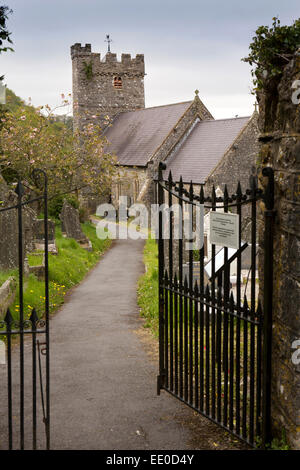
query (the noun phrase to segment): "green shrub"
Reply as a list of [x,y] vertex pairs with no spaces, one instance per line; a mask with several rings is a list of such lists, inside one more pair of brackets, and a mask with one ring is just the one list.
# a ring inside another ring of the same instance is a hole
[[280,79],[284,68],[297,50],[300,43],[300,19],[295,20],[292,25],[281,25],[280,21],[277,17],[273,17],[272,22],[272,26],[261,26],[255,31],[255,35],[249,47],[249,55],[242,60],[249,63],[253,68],[251,72],[254,84],[256,89],[263,89],[267,83],[275,79]]
[[50,217],[52,218],[59,219],[59,216],[61,212],[64,201],[66,199],[74,208],[78,209],[79,207],[79,203],[77,198],[73,195],[59,195],[49,200],[48,207],[48,212]]

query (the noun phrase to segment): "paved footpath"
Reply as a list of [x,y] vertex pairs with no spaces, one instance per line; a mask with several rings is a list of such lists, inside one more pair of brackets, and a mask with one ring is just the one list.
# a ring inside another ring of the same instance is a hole
[[[102,258],[99,264],[70,295],[66,303],[51,321],[51,449],[159,449],[218,448],[228,448],[230,441],[222,431],[164,392],[158,397],[156,393],[157,364],[150,360],[144,346],[136,332],[141,326],[136,298],[137,280],[144,270],[142,259],[143,241],[117,240]],[[43,439],[43,428],[39,432],[41,446]],[[28,392],[28,402],[31,396]]]
[[169,396],[156,397],[156,367],[150,361],[136,333],[137,329],[141,327],[136,299],[137,280],[144,270],[142,255],[143,245],[142,241],[118,240],[104,256],[98,265],[80,286],[74,290],[68,302],[53,320],[51,325],[52,345],[51,351],[52,373],[51,393],[52,397],[52,447],[58,449],[169,449],[184,448],[188,439],[188,432],[177,422],[161,420],[164,416],[174,414],[182,406]]

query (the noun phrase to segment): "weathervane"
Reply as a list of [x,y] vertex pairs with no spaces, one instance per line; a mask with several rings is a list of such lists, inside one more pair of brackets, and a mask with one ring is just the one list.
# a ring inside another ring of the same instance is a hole
[[111,52],[110,47],[110,45],[112,41],[110,38],[110,35],[108,34],[107,33],[105,42],[109,43],[108,44],[108,51],[106,52],[110,53]]

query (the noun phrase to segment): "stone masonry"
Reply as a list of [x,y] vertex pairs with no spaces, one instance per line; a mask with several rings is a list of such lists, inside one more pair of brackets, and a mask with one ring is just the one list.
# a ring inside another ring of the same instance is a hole
[[[295,341],[300,340],[300,103],[292,103],[292,95],[294,91],[291,84],[300,79],[300,48],[290,62],[286,65],[280,78],[266,83],[264,92],[260,93],[258,97],[260,110],[259,119],[261,149],[259,167],[272,166],[275,174],[275,206],[276,212],[274,250],[273,336],[273,353],[272,366],[273,370],[272,413],[274,431],[281,437],[281,430],[285,429],[289,444],[294,449],[300,449],[300,373],[299,354],[296,350]],[[265,185],[265,180],[261,177],[261,182]],[[263,249],[263,239],[260,245]]]
[[217,189],[218,185],[223,192],[226,183],[228,191],[231,194],[235,193],[237,186],[237,182],[240,181],[243,191],[250,188],[250,176],[256,174],[256,162],[259,149],[258,134],[259,136],[258,125],[258,113],[254,112],[250,120],[234,141],[224,156],[208,177],[205,186],[206,191],[210,194],[213,184]]
[[[250,120],[234,141],[219,163],[213,170],[207,179],[205,186],[205,194],[210,195],[214,184],[216,190],[218,186],[223,193],[226,184],[228,192],[232,194],[236,192],[238,182],[240,182],[243,194],[250,186],[250,179],[251,175],[255,176],[257,173],[256,162],[259,149],[259,143],[258,138],[259,134],[258,123],[258,112],[254,112]],[[242,233],[243,240],[250,242],[251,238],[251,207],[248,205],[243,208]]]
[[102,60],[100,53],[91,52],[91,44],[82,45],[76,42],[71,48],[73,83],[73,102],[74,130],[81,128],[90,122],[98,123],[102,128],[106,126],[115,115],[122,111],[127,111],[139,109],[145,107],[144,89],[144,81],[145,71],[143,54],[137,54],[135,58],[131,58],[131,54],[122,54],[121,61],[117,61],[117,54],[108,52]]
[[[18,245],[18,221],[16,208],[11,210],[0,212],[0,269],[4,270],[16,268],[19,262]],[[23,245],[24,254],[26,251],[30,251],[34,248],[33,241],[33,226],[36,218],[36,214],[32,208],[28,206],[24,206],[22,211],[23,225]],[[17,203],[17,197],[15,192],[9,189],[9,188],[0,174],[0,208],[3,208],[13,206]]]
[[[0,213],[0,269],[6,270],[15,268],[18,264],[18,227],[17,212],[14,210],[10,210],[5,212]],[[0,193],[1,207],[8,207],[16,204],[16,196],[14,192],[9,190],[9,189],[1,175],[0,176]]]

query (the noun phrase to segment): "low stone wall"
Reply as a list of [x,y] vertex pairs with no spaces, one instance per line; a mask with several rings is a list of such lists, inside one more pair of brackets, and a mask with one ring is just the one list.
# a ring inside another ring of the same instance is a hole
[[[260,169],[266,166],[273,166],[275,178],[275,209],[277,214],[274,229],[274,263],[273,324],[272,387],[272,416],[274,432],[280,436],[283,428],[286,432],[288,442],[293,449],[300,449],[300,366],[296,354],[297,343],[300,339],[300,103],[292,102],[293,83],[300,78],[300,48],[293,58],[286,66],[274,89],[265,87],[264,92],[260,93],[258,97],[260,110],[259,119],[261,148],[259,158]],[[260,237],[261,254],[263,254],[264,247],[263,230]],[[260,180],[263,186],[267,183],[262,176]],[[263,203],[260,216],[263,218]],[[263,263],[259,263],[262,272]],[[260,279],[264,279],[261,271]]]
[[5,314],[8,308],[13,302],[15,298],[16,292],[16,281],[13,277],[9,277],[0,288],[0,318],[2,318]]

